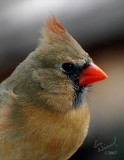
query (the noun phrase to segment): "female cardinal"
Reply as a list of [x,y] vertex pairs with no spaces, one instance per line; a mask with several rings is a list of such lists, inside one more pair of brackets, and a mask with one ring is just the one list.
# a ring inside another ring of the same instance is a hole
[[14,71],[9,78],[8,78],[0,84],[0,160],[67,160],[80,146],[83,142],[87,134],[89,125],[90,116],[88,106],[84,96],[89,84],[107,78],[106,74],[101,69],[95,65],[90,57],[62,26],[54,16],[53,16],[46,20],[46,26],[43,31],[44,38],[42,38],[40,43],[36,50],[29,55]]

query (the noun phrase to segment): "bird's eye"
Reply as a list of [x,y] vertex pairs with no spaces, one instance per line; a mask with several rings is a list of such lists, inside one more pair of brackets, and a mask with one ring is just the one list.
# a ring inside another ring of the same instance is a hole
[[62,66],[62,70],[65,72],[69,73],[73,71],[75,67],[75,64],[74,64],[70,62],[65,62],[67,63],[63,63]]

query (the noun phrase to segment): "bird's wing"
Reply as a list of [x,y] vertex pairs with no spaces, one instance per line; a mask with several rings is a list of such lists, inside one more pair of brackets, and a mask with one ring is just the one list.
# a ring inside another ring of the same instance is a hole
[[15,100],[16,96],[13,92],[12,90],[7,90],[2,87],[0,87],[0,131],[4,131],[8,126],[9,120],[9,116],[12,109],[13,104]]

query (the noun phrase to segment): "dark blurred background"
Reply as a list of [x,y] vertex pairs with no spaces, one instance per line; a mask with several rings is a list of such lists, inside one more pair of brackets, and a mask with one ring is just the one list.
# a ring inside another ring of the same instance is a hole
[[[90,55],[93,59],[95,63],[101,67],[105,71],[109,78],[107,80],[99,82],[93,85],[89,90],[87,97],[90,106],[91,116],[91,121],[88,135],[83,145],[69,160],[123,160],[124,155],[123,151],[124,141],[124,74],[124,0],[106,0],[102,1],[98,0],[44,0],[46,1],[38,0],[0,0],[0,81],[1,81],[8,77],[19,63],[26,58],[28,54],[35,49],[38,43],[38,39],[40,38],[40,30],[44,23],[46,17],[53,13],[54,13],[59,20],[69,32],[83,47]],[[95,143],[100,146],[95,147]]]

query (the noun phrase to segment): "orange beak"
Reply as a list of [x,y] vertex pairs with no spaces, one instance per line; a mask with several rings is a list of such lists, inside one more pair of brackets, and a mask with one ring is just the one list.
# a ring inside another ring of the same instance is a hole
[[103,80],[108,78],[106,74],[96,65],[94,63],[90,63],[88,67],[84,70],[83,70],[78,79],[79,81],[79,86],[80,86],[93,83],[99,81]]

